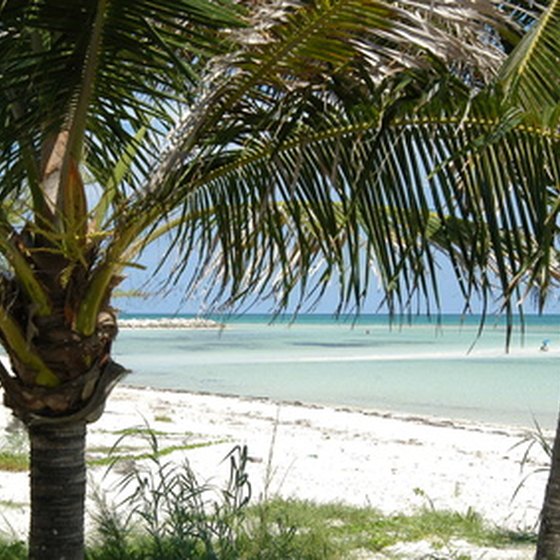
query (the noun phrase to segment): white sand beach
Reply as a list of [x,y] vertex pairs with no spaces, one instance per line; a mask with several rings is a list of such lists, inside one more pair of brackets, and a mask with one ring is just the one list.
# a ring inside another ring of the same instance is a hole
[[[202,447],[173,452],[169,457],[178,461],[187,459],[201,480],[219,481],[228,476],[228,465],[221,462],[235,445],[247,445],[250,457],[249,474],[255,499],[265,494],[327,502],[332,501],[374,506],[387,513],[411,511],[424,505],[464,512],[472,508],[493,524],[512,529],[534,528],[542,501],[547,473],[540,472],[529,477],[512,501],[514,491],[527,473],[546,466],[546,455],[535,445],[524,471],[519,470],[526,445],[515,447],[524,437],[523,430],[501,426],[461,423],[423,417],[402,417],[365,411],[215,395],[120,387],[111,395],[105,414],[89,428],[88,445],[92,456],[104,455],[125,428],[148,426],[166,434],[159,437],[161,447],[213,443]],[[27,528],[28,474],[3,473],[0,479],[1,527],[10,535],[23,536]],[[111,485],[111,477],[103,479],[106,467],[89,468],[91,486]],[[9,410],[0,408],[0,436],[11,419]]]

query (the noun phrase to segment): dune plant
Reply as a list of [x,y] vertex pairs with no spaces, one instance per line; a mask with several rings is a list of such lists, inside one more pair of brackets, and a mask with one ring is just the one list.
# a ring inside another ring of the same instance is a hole
[[189,293],[207,280],[210,301],[232,301],[271,296],[278,307],[320,296],[330,283],[338,281],[341,306],[360,308],[376,272],[391,312],[410,307],[414,293],[439,306],[436,252],[448,254],[467,303],[477,292],[487,306],[496,281],[509,317],[514,310],[522,281],[540,288],[543,300],[554,278],[558,166],[558,2],[434,1],[335,0],[235,3],[226,0],[6,1],[0,3],[0,239],[0,340],[10,359],[11,368],[0,367],[5,402],[26,425],[30,435],[31,492],[30,559],[83,559],[84,445],[87,424],[99,417],[109,393],[125,372],[110,354],[118,323],[110,300],[128,267],[136,266],[143,247],[166,235],[177,259],[170,281],[187,278],[182,286]]
[[[90,552],[91,559],[110,558],[115,560],[134,557],[136,548],[138,558],[209,560],[219,558],[225,560],[239,558],[238,541],[251,493],[251,488],[246,471],[247,461],[247,448],[235,446],[225,458],[230,470],[229,480],[222,489],[207,482],[200,483],[186,460],[180,463],[161,457],[157,436],[147,431],[146,437],[150,450],[148,457],[120,478],[118,485],[119,506],[111,507],[98,495],[99,512],[96,518],[100,542],[96,546],[98,552]],[[116,456],[116,461],[111,468],[119,464]]]
[[[249,502],[245,448],[235,448],[229,456],[231,469],[229,480],[224,489],[197,480],[187,462],[181,465],[162,463],[155,447],[153,457],[140,466],[136,472],[121,479],[124,499],[116,497],[117,506],[110,507],[100,494],[97,521],[98,532],[92,537],[88,552],[89,560],[141,560],[155,558],[159,560],[200,560],[210,558],[225,560],[348,560],[381,553],[388,558],[403,556],[394,550],[407,543],[429,542],[437,558],[460,558],[458,550],[468,542],[474,558],[488,554],[481,547],[500,549],[525,549],[535,542],[535,535],[507,532],[489,525],[472,508],[462,513],[423,507],[413,513],[385,515],[373,508],[352,506],[338,503],[320,504],[305,501],[276,498]],[[505,557],[507,550],[501,550],[499,554]]]
[[17,419],[13,418],[6,428],[2,437],[0,437],[0,471],[10,471],[14,472],[23,471],[27,471],[29,467],[29,445],[27,435],[22,425]]

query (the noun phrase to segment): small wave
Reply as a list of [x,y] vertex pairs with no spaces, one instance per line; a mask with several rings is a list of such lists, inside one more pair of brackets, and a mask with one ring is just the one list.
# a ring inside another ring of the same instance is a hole
[[361,354],[342,356],[304,356],[292,358],[284,358],[279,361],[310,362],[334,362],[405,361],[416,361],[455,360],[469,360],[473,361],[480,360],[496,359],[503,360],[513,360],[529,358],[547,359],[554,357],[558,358],[559,352],[544,353],[533,349],[524,349],[513,351],[507,353],[502,349],[488,349],[475,351],[470,353],[467,351],[452,350],[439,352],[426,352],[406,353],[398,354],[394,353],[368,354]]

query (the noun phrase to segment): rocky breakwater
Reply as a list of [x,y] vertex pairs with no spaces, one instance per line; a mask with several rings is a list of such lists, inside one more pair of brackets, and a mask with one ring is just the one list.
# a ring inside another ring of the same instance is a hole
[[118,322],[119,328],[128,329],[220,329],[225,327],[224,324],[214,320],[202,318],[144,318],[140,319],[120,319]]

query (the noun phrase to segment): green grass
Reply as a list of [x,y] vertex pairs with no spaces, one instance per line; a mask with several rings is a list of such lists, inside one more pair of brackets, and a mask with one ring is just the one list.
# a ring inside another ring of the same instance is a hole
[[[96,453],[107,453],[105,457],[87,459],[87,464],[92,467],[107,466],[112,464],[116,461],[130,460],[139,461],[151,457],[151,452],[119,454],[109,455],[111,448],[96,448],[88,451]],[[26,472],[29,468],[29,460],[27,454],[12,451],[0,450],[0,471],[11,472]],[[191,450],[217,444],[223,442],[218,441],[214,442],[203,442],[194,444],[174,445],[161,448],[158,452],[158,456],[165,456],[177,451]]]
[[19,509],[25,507],[26,507],[27,504],[23,502],[17,502],[10,500],[0,500],[0,511],[1,511],[5,509]]
[[342,559],[351,550],[366,550],[373,553],[381,551],[399,542],[414,542],[424,540],[433,543],[436,548],[447,546],[454,540],[464,540],[474,545],[501,548],[534,544],[536,536],[531,533],[520,533],[504,531],[486,524],[480,515],[471,510],[464,514],[448,511],[439,511],[428,508],[424,508],[411,515],[384,515],[372,508],[360,508],[337,504],[320,505],[303,501],[274,500],[268,504],[257,506],[249,512],[254,516],[263,516],[262,509],[269,520],[283,520],[284,525],[291,525],[299,535],[313,535],[315,540],[320,539],[326,542],[325,549],[331,550],[331,555],[324,558]]
[[178,436],[193,436],[192,432],[174,432],[158,430],[155,430],[148,426],[144,427],[138,427],[126,428],[119,430],[107,432],[105,433],[109,433],[123,437],[139,436],[144,438]]
[[[119,453],[115,453],[115,446],[100,446],[87,448],[88,455],[103,455],[103,457],[87,457],[87,465],[91,467],[109,466],[116,461],[130,460],[139,461],[147,459],[153,456],[154,451],[140,451],[138,447],[118,445]],[[0,471],[9,472],[24,472],[29,470],[29,461],[28,452],[22,447],[6,446],[0,448]],[[227,440],[216,440],[216,441],[166,446],[159,448],[156,452],[158,456],[162,457],[177,451],[190,450],[223,443]],[[170,436],[164,432],[155,432],[140,428],[134,428],[111,433],[122,436],[139,436],[144,438],[150,433],[157,436]],[[123,454],[125,450],[129,452]]]
[[[268,503],[249,507],[239,518],[224,516],[221,521],[228,521],[233,531],[221,548],[214,548],[220,560],[350,560],[361,551],[380,552],[397,543],[425,540],[446,551],[444,558],[469,558],[465,556],[453,555],[453,541],[461,539],[474,545],[501,548],[534,545],[535,534],[507,532],[489,526],[473,511],[462,514],[425,508],[411,515],[383,515],[373,508],[360,508],[336,504],[319,505],[304,501],[275,499]],[[105,525],[99,539],[88,548],[87,560],[178,560],[208,560],[213,557],[203,542],[184,534],[169,532],[157,536],[118,526],[118,517],[109,521],[105,517]],[[25,550],[21,543],[9,544],[0,542],[0,560],[25,560]],[[207,520],[196,519],[196,529],[206,528],[210,539],[217,513],[212,511]]]
[[13,419],[2,435],[0,439],[0,471],[15,472],[24,472],[28,470],[29,466],[29,461],[28,457],[29,451],[29,447],[27,434],[21,423]]
[[[251,487],[246,471],[248,452],[246,447],[237,446],[228,454],[226,463],[229,467],[229,481],[222,489],[199,483],[187,462],[179,464],[164,458],[171,453],[223,442],[210,442],[160,447],[156,432],[149,430],[135,430],[124,433],[126,437],[139,435],[145,439],[147,452],[136,446],[133,454],[120,438],[118,446],[98,451],[109,452],[107,457],[87,461],[91,466],[112,465],[133,460],[136,466],[121,476],[120,487],[125,497],[117,501],[117,506],[107,504],[103,495],[98,497],[97,533],[87,552],[86,560],[349,560],[381,552],[389,559],[392,545],[428,541],[436,552],[437,559],[470,560],[468,555],[453,552],[454,543],[460,540],[478,546],[497,548],[531,548],[535,542],[534,533],[508,532],[489,526],[473,509],[463,513],[436,510],[428,499],[425,507],[410,515],[384,515],[372,508],[361,508],[338,504],[321,505],[305,501],[276,499],[250,506]],[[25,560],[25,547],[20,543],[0,542],[0,560]],[[19,455],[5,452],[10,457]]]
[[0,540],[0,560],[27,560],[27,550],[26,545],[22,542],[9,543],[4,541]]
[[0,471],[15,472],[24,472],[28,470],[29,466],[29,460],[27,454],[19,451],[15,451],[4,449],[0,449]]
[[154,418],[154,420],[158,422],[169,423],[173,422],[172,418],[168,416],[164,415],[156,415]]
[[[87,462],[88,466],[96,467],[101,466],[110,466],[116,462],[125,461],[140,461],[152,458],[154,453],[146,451],[141,453],[133,454],[109,454],[105,457],[90,459]],[[206,447],[224,442],[222,441],[216,441],[212,442],[203,442],[191,444],[175,445],[163,447],[157,451],[157,457],[163,457],[177,451],[189,450]]]

